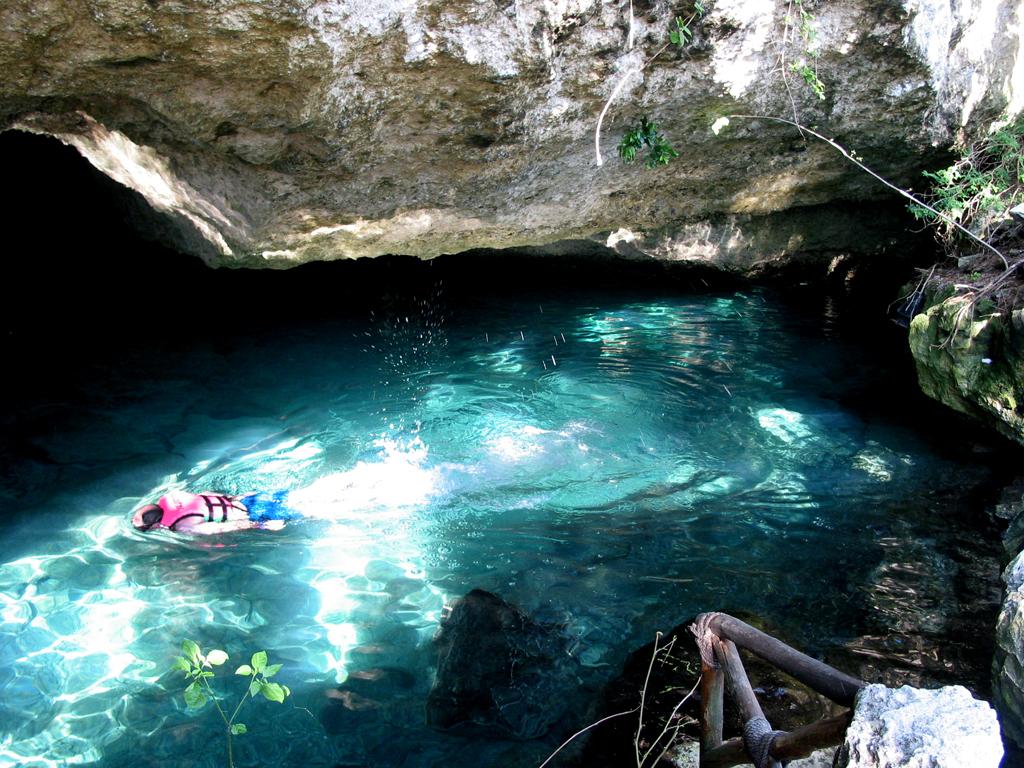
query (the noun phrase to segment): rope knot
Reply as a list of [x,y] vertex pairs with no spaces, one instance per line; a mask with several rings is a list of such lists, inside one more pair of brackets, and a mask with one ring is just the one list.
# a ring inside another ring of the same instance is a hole
[[773,730],[768,721],[762,717],[755,717],[746,722],[743,729],[743,739],[745,747],[756,768],[774,768],[782,764],[770,756],[770,749],[776,737],[786,732]]

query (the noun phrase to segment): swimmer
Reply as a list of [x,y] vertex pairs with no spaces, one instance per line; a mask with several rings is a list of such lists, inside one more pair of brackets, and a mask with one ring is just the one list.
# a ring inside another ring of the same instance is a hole
[[287,505],[288,491],[281,491],[231,495],[213,492],[194,494],[182,491],[173,491],[163,496],[154,504],[146,505],[135,511],[132,520],[134,527],[142,531],[162,528],[177,532],[201,534],[214,534],[231,531],[256,528],[279,530],[288,521],[302,519],[303,515]]
[[293,489],[231,495],[220,492],[189,493],[178,489],[134,511],[132,522],[137,529],[147,531],[158,528],[193,534],[212,534],[255,528],[278,530],[292,520],[325,520],[337,524],[361,521],[371,512],[378,521],[390,517],[402,517],[409,510],[424,504],[442,490],[440,469],[423,467],[426,449],[412,453],[387,451],[381,461],[369,462],[360,461],[349,470],[320,477],[308,486]]

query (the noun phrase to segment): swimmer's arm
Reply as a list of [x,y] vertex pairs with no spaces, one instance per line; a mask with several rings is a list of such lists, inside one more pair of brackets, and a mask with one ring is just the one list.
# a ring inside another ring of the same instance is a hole
[[271,520],[261,523],[256,523],[246,519],[234,521],[222,522],[207,522],[199,524],[189,529],[188,532],[205,535],[224,533],[233,531],[259,528],[269,530],[281,530],[286,522],[282,520]]
[[204,522],[189,528],[187,532],[205,535],[222,533],[253,528],[258,527],[253,522],[247,519],[223,522]]

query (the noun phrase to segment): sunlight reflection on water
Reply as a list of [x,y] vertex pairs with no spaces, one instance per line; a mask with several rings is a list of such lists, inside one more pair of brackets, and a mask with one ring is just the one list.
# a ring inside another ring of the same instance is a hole
[[[97,460],[96,451],[110,450],[111,466],[129,465],[138,496],[124,496],[124,478],[115,471],[63,487],[23,525],[13,526],[4,535],[10,548],[26,553],[0,564],[0,761],[49,767],[99,761],[103,765],[180,765],[219,763],[204,747],[220,743],[214,718],[183,709],[180,677],[166,673],[182,639],[225,649],[234,660],[265,647],[283,664],[295,705],[279,714],[252,704],[259,718],[271,717],[288,739],[252,732],[238,748],[247,765],[259,758],[282,766],[364,761],[375,765],[505,765],[507,745],[429,731],[422,722],[422,704],[431,681],[430,641],[447,602],[475,587],[488,588],[563,628],[573,638],[585,677],[580,689],[593,690],[606,680],[630,649],[700,609],[756,609],[778,624],[798,628],[810,644],[826,647],[846,643],[852,631],[868,636],[879,622],[899,620],[899,630],[940,643],[945,625],[914,613],[905,596],[930,578],[948,594],[956,571],[942,538],[956,536],[936,488],[951,497],[967,493],[983,472],[942,459],[919,435],[840,404],[844,395],[880,375],[834,342],[825,343],[814,323],[796,326],[759,293],[668,301],[609,302],[608,306],[546,303],[543,313],[522,303],[445,324],[413,313],[328,338],[315,327],[305,337],[259,339],[213,354],[209,349],[187,353],[174,370],[201,370],[188,353],[229,369],[243,368],[259,351],[264,363],[245,382],[141,381],[137,400],[93,406],[93,416],[76,414],[75,434],[48,434],[43,444],[59,447],[67,466]],[[288,488],[290,504],[309,518],[280,531],[188,538],[135,532],[128,523],[129,512],[173,489],[243,493]],[[132,454],[138,431],[125,428],[122,445],[108,438],[110,424],[156,424],[163,449]],[[913,536],[935,543],[913,555],[927,564],[908,571],[887,567],[895,542]],[[314,715],[333,706],[341,733],[326,733]],[[97,382],[97,390],[128,388],[124,382]],[[518,745],[524,756],[546,745]]]

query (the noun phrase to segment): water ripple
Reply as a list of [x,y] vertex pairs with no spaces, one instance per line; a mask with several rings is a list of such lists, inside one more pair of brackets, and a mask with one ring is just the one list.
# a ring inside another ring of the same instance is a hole
[[[380,765],[507,765],[509,747],[486,736],[454,738],[425,728],[421,707],[433,675],[430,642],[447,602],[475,587],[492,590],[569,632],[585,678],[569,712],[585,712],[585,691],[601,686],[630,649],[701,609],[752,610],[798,626],[808,643],[844,648],[860,662],[898,659],[934,675],[949,665],[929,649],[947,641],[962,586],[945,537],[958,537],[957,500],[985,475],[980,468],[953,464],[918,436],[880,416],[841,405],[845,390],[884,373],[856,358],[860,379],[845,375],[858,351],[824,338],[818,323],[795,320],[764,294],[752,292],[686,299],[497,304],[454,321],[427,303],[350,328],[328,324],[283,338],[240,339],[224,349],[198,348],[160,366],[175,372],[160,380],[133,381],[132,371],[102,371],[85,408],[33,410],[32,455],[21,458],[36,502],[3,531],[7,560],[0,565],[0,760],[28,766],[219,765],[222,734],[211,712],[184,709],[181,677],[167,671],[183,637],[241,658],[263,647],[285,665],[280,677],[295,693],[283,709],[253,703],[253,721],[274,723],[236,741],[239,764],[312,765],[359,761]],[[283,529],[198,538],[133,531],[127,521],[134,506],[174,489],[236,491],[286,488],[311,519]],[[236,382],[210,378],[208,370],[251,370]],[[903,637],[906,654],[878,638]],[[547,752],[542,742],[515,753]]]

